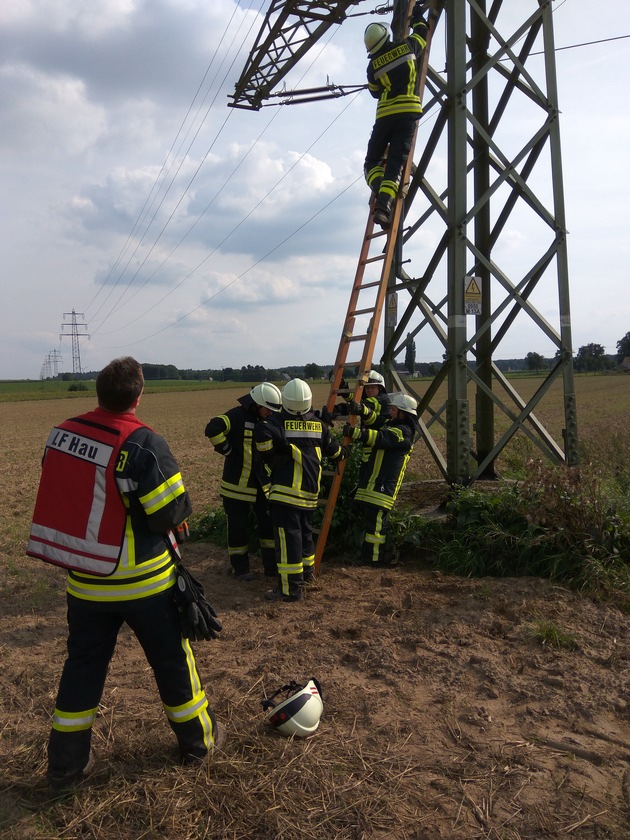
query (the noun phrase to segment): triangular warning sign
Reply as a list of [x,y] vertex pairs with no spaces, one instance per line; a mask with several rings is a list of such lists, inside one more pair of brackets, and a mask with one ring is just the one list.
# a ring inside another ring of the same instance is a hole
[[466,293],[470,295],[480,295],[481,291],[476,281],[476,278],[472,277],[469,282],[466,288]]

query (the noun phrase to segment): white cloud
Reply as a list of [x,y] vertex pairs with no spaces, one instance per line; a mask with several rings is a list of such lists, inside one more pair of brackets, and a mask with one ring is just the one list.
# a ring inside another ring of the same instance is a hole
[[[97,368],[121,351],[184,368],[259,363],[276,366],[302,361],[330,362],[336,351],[367,217],[367,192],[362,180],[363,159],[376,105],[367,93],[324,102],[248,111],[226,107],[263,18],[227,0],[19,0],[0,9],[0,187],[6,199],[0,207],[0,284],[13,303],[0,314],[0,377],[37,377],[46,353],[58,346],[63,312],[84,311],[92,338],[81,345],[84,367]],[[574,339],[576,347],[594,340],[610,350],[630,328],[623,306],[628,258],[626,211],[630,172],[626,150],[630,121],[623,108],[628,41],[617,41],[557,53]],[[286,87],[363,84],[366,62],[362,39],[366,18],[348,18],[287,76]],[[630,34],[630,12],[624,0],[609,0],[605,15],[595,16],[586,0],[554,5],[557,46]],[[551,232],[525,212],[511,220],[495,254],[498,264],[518,277],[528,270]],[[443,231],[429,222],[406,245],[410,276],[420,273]],[[525,114],[514,109],[501,127],[501,139],[512,152],[523,142],[522,118],[539,125],[542,115],[529,107]],[[535,349],[536,333],[521,319],[502,344],[501,354],[520,357]],[[536,291],[536,304],[553,321],[558,298],[552,282]],[[446,182],[447,158],[440,154],[433,157],[428,175],[439,191]],[[441,357],[439,345],[423,338],[417,358]],[[419,143],[424,143],[434,122],[431,114],[420,122]],[[542,167],[539,178],[543,195],[549,172]],[[61,347],[67,365],[71,360],[68,344]],[[501,12],[515,14],[510,3]]]

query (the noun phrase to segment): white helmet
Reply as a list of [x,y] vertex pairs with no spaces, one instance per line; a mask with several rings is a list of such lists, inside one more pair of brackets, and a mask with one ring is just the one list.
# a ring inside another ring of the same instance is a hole
[[312,393],[310,388],[307,383],[300,379],[296,378],[289,381],[283,388],[281,397],[283,408],[288,412],[295,415],[307,413],[311,408],[312,404]]
[[401,392],[398,392],[390,396],[390,405],[397,407],[400,410],[417,418],[417,401],[409,395]]
[[[323,704],[320,684],[314,676],[306,684],[301,686],[294,681],[281,687],[267,700],[262,701],[263,709],[267,710],[267,719],[273,728],[285,735],[293,735],[301,737],[306,737],[314,733],[318,727],[323,710]],[[274,697],[283,692],[288,692],[288,697],[274,705]]]
[[375,54],[385,43],[389,37],[389,31],[387,27],[380,23],[370,23],[367,27],[364,33],[364,43],[369,54]]
[[254,402],[275,412],[279,412],[282,407],[282,396],[279,388],[273,384],[268,382],[263,382],[251,388],[250,395]]
[[366,384],[376,384],[380,386],[380,391],[382,392],[386,391],[384,378],[381,374],[374,370],[370,370],[368,373],[368,379]]

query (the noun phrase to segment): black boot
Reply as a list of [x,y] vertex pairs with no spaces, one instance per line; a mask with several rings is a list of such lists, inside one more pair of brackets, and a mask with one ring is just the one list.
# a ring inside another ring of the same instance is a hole
[[374,221],[382,227],[387,229],[390,225],[390,220],[393,203],[393,199],[390,195],[380,192],[376,201],[374,213]]

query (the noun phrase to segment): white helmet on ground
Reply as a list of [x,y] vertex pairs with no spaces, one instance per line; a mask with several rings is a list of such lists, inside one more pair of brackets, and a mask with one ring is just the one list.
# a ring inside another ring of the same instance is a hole
[[282,396],[279,388],[273,384],[268,382],[263,382],[251,388],[250,395],[254,402],[275,412],[279,412],[282,407]]
[[367,27],[364,33],[364,43],[369,54],[375,54],[385,43],[389,37],[389,31],[387,27],[380,23],[370,23]]
[[[318,727],[323,710],[323,704],[320,684],[314,676],[306,684],[301,686],[294,681],[283,686],[274,693],[270,699],[262,701],[263,709],[267,710],[267,719],[273,728],[285,735],[295,735],[301,737],[306,737],[314,733]],[[274,705],[274,697],[283,692],[288,692],[288,697]]]
[[307,413],[311,408],[312,404],[312,393],[310,388],[307,383],[300,379],[296,378],[289,381],[284,387],[282,391],[282,406],[288,412],[295,415]]
[[417,417],[417,401],[409,395],[401,392],[398,392],[390,396],[390,405],[395,407],[402,411],[415,417]]

